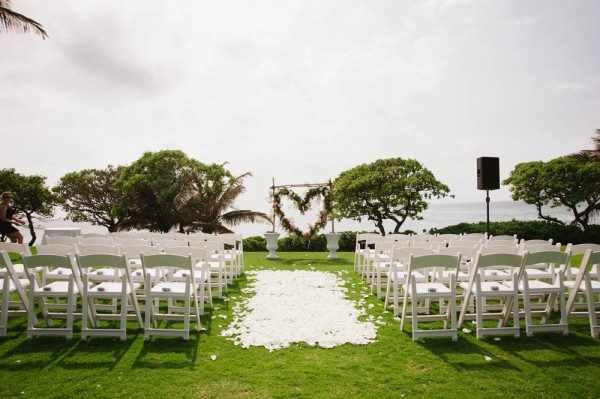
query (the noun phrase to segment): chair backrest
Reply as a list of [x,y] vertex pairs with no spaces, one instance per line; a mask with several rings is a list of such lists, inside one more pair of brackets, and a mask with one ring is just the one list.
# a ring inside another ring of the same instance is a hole
[[508,267],[516,268],[520,271],[524,263],[526,258],[526,254],[506,253],[500,253],[484,254],[480,252],[475,257],[474,267],[473,271],[478,271],[485,268]]
[[517,240],[517,236],[516,234],[514,235],[504,235],[490,236],[489,241],[506,240]]
[[115,240],[111,237],[79,237],[79,243],[83,245],[115,245]]
[[482,255],[499,254],[519,254],[519,245],[499,245],[497,246],[482,246],[479,250]]
[[459,247],[469,247],[476,246],[478,249],[482,244],[482,240],[461,239],[453,239],[448,242],[448,247],[458,246]]
[[461,235],[457,234],[438,234],[434,237],[436,237],[439,239],[444,240],[448,242],[451,240],[461,239]]
[[82,255],[101,254],[120,255],[119,248],[115,245],[109,245],[95,244],[83,245],[83,244],[78,246],[78,253]]
[[550,244],[547,242],[544,244],[535,244],[529,245],[525,244],[520,246],[520,251],[522,252],[526,250],[530,253],[538,252],[542,252],[550,251],[559,252],[561,251],[561,247],[560,243],[554,244]]
[[148,255],[155,254],[161,254],[161,248],[157,246],[152,246],[147,244],[145,245],[118,245],[119,253],[126,256],[127,260],[134,259],[140,259],[141,253]]
[[141,254],[142,266],[144,270],[148,268],[157,268],[168,267],[182,269],[191,270],[193,271],[196,260],[192,255],[184,256],[172,254],[159,254],[149,255]]
[[188,235],[188,240],[190,243],[195,242],[203,242],[213,236],[211,235],[200,234],[196,233],[197,234],[192,234]]
[[406,264],[410,256],[410,255],[417,256],[430,255],[434,254],[433,248],[413,247],[404,248],[400,247],[394,247],[392,254],[391,260],[394,262],[400,262]]
[[121,231],[117,232],[114,232],[110,233],[110,236],[116,239],[119,238],[143,238],[143,236],[141,232],[133,231]]
[[[35,280],[38,285],[41,285],[40,275],[37,271],[41,266],[50,270],[58,268],[65,268],[73,271],[73,276],[76,277],[80,275],[77,267],[73,262],[73,258],[67,255],[43,254],[38,255],[22,256],[23,263],[28,275]],[[77,278],[74,282],[81,288],[79,280]]]
[[[434,244],[428,241],[413,241],[410,243],[410,247],[417,248],[426,248],[433,249],[434,245]],[[439,242],[438,245],[436,246],[439,246]]]
[[460,254],[452,255],[440,255],[436,254],[428,255],[415,256],[411,254],[408,261],[408,274],[410,275],[413,271],[425,268],[438,268],[455,271],[457,276],[460,266],[461,256]]
[[585,254],[585,252],[589,249],[590,249],[594,252],[600,252],[600,244],[584,243],[582,244],[575,244],[577,245],[569,244],[567,245],[567,249],[571,251],[572,255],[578,255]]
[[462,247],[458,246],[448,247],[440,247],[436,252],[441,255],[455,255],[459,253],[462,255],[462,260],[469,260],[474,259],[478,251],[478,247],[474,245],[472,246],[466,246]]
[[479,241],[482,240],[482,241],[487,239],[486,233],[466,233],[461,236],[463,240],[464,239],[475,240]]
[[184,245],[182,241],[171,239],[153,239],[152,241],[152,245],[158,246],[164,249],[164,248],[176,246],[180,246]]
[[70,255],[74,256],[78,252],[77,245],[73,245],[51,244],[46,244],[44,245],[36,246],[37,254],[43,254],[66,255]]
[[[551,265],[553,270],[559,265],[560,270],[564,271],[568,264],[571,256],[571,252],[567,250],[566,252],[563,252],[552,250],[548,251],[528,252],[523,262],[524,266],[523,273],[527,267],[534,266],[538,266],[541,264]],[[519,276],[520,279],[523,276]]]
[[79,241],[78,237],[66,236],[57,236],[53,237],[45,236],[43,241],[47,244],[51,244],[72,245],[78,245]]
[[516,239],[502,240],[498,239],[496,240],[489,240],[485,242],[484,246],[501,246],[518,245],[518,240]]
[[81,237],[84,238],[108,238],[110,234],[106,233],[83,233]]
[[77,263],[81,270],[89,268],[100,268],[109,267],[123,269],[127,269],[128,266],[127,261],[124,255],[100,254],[93,254],[87,255],[77,254],[76,257]]
[[31,255],[30,247],[26,244],[4,242],[0,242],[0,251],[4,250],[5,251],[9,253],[13,253],[18,254],[24,253],[27,255]]
[[524,245],[531,246],[529,245],[549,244],[553,244],[553,239],[544,240],[542,239],[532,239],[528,240],[524,239],[521,239],[519,243],[521,244],[519,245]]
[[196,247],[180,246],[178,247],[171,247],[165,248],[165,254],[177,255],[184,256],[190,256],[194,257],[197,261],[208,260],[206,247]]
[[151,241],[143,238],[123,238],[117,237],[119,238],[115,238],[115,242],[117,245],[126,246],[134,246],[145,245],[149,246],[153,243]]

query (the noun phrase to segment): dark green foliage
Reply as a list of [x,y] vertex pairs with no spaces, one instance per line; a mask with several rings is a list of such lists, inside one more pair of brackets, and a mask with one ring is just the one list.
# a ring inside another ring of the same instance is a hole
[[[519,239],[552,239],[565,245],[569,243],[575,244],[586,243],[600,243],[600,225],[589,225],[585,232],[576,226],[568,226],[560,225],[543,221],[521,221],[513,220],[506,222],[490,222],[490,234],[495,235],[511,235],[516,234]],[[472,233],[486,233],[486,222],[480,222],[478,223],[463,223],[432,230],[431,233],[449,234]]]
[[[298,236],[293,234],[279,239],[278,244],[279,246],[278,251],[287,252],[327,252],[326,244],[327,245],[325,234],[314,235],[311,239],[304,236]],[[244,239],[243,243],[245,252],[265,252],[266,240],[263,236],[253,236]],[[338,251],[343,252],[354,252],[355,248],[356,232],[341,232]]]
[[253,237],[244,238],[243,241],[244,252],[264,252],[266,247],[266,239],[262,236],[251,236]]

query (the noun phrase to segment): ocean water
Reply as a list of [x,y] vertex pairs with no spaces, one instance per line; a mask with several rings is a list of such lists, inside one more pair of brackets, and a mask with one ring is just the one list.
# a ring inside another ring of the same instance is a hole
[[[419,232],[433,228],[440,228],[461,223],[475,223],[486,220],[486,202],[455,203],[432,203],[422,215],[424,220],[407,220],[400,230],[411,230]],[[501,201],[495,202],[491,200],[490,205],[490,222],[517,220],[537,220],[537,212],[534,206],[522,202],[508,201]],[[43,235],[43,228],[48,227],[80,227],[84,233],[89,232],[107,232],[107,228],[100,226],[95,226],[89,223],[75,223],[60,218],[35,223],[37,243],[41,242]],[[365,219],[361,222],[346,220],[334,223],[336,232],[347,231],[372,231],[376,229],[374,223]],[[243,224],[234,228],[237,233],[241,233],[246,237],[260,235],[270,229],[271,225],[256,223],[258,224]],[[316,220],[316,216],[306,215],[301,215],[296,211],[286,209],[297,225],[304,230],[308,230],[308,225]],[[544,212],[566,222],[570,222],[573,218],[566,208],[545,208]],[[19,228],[25,237],[27,243],[30,239],[29,229]],[[386,231],[392,231],[395,223],[385,223]],[[330,223],[323,232],[332,231]],[[276,229],[281,232],[281,228]]]

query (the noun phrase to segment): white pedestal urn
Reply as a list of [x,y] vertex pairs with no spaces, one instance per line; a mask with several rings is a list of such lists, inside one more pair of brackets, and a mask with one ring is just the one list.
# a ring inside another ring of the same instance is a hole
[[337,233],[327,233],[325,234],[327,241],[327,248],[330,252],[328,259],[339,259],[339,258],[336,254],[336,252],[339,248],[339,240],[341,236],[341,234]]
[[265,232],[264,235],[266,239],[266,248],[269,252],[268,256],[265,258],[270,259],[279,259],[275,252],[278,248],[278,239],[280,235],[280,233],[276,232]]

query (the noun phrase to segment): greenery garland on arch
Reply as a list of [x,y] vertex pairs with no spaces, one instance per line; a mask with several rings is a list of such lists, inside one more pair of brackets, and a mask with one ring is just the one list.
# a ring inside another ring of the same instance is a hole
[[[331,193],[328,186],[321,186],[309,189],[303,198],[293,191],[286,187],[280,187],[273,191],[273,207],[275,216],[279,218],[281,227],[291,234],[302,236],[311,237],[326,226],[329,216],[332,212],[332,206]],[[285,196],[292,200],[302,215],[310,208],[310,203],[313,198],[319,197],[323,197],[323,209],[319,212],[319,217],[316,223],[310,226],[308,232],[305,233],[295,226],[292,219],[286,217],[282,208],[282,197]]]

